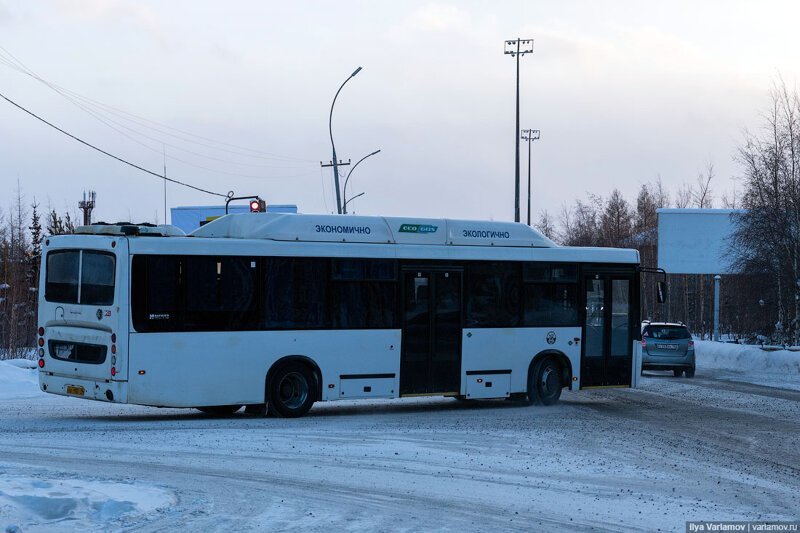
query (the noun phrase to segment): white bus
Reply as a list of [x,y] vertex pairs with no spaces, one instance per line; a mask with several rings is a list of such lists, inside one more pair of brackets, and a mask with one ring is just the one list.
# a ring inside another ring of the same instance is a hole
[[638,251],[625,249],[560,247],[529,227],[518,223],[349,216],[249,213],[227,215],[187,235],[169,226],[95,225],[78,228],[76,234],[48,237],[43,248],[38,321],[39,377],[42,391],[103,401],[165,407],[192,407],[216,414],[232,413],[244,406],[252,412],[291,417],[304,415],[316,401],[437,395],[466,399],[504,398],[548,405],[557,402],[563,388],[636,387],[640,372]]

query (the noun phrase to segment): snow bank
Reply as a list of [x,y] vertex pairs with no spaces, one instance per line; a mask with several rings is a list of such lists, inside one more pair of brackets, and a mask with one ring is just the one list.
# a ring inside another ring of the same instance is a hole
[[108,528],[109,522],[130,520],[135,516],[151,513],[174,504],[175,500],[172,493],[158,488],[127,483],[117,483],[80,479],[43,479],[23,477],[8,477],[4,474],[0,479],[0,514],[3,518],[0,527],[13,530],[17,528],[22,531],[41,528],[46,529],[48,524],[54,526],[63,521],[68,521],[70,529],[98,530]]
[[44,394],[39,388],[38,377],[35,361],[24,359],[14,359],[10,360],[0,361],[0,400],[7,400],[33,397]]
[[733,344],[708,341],[695,341],[696,363],[698,368],[711,368],[738,371],[755,371],[780,374],[793,374],[800,377],[800,353],[783,349],[772,351],[766,351],[757,346]]

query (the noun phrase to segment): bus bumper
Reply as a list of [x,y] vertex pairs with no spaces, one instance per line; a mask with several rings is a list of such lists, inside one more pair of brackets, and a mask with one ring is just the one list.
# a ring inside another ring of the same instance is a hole
[[127,403],[127,391],[128,383],[124,381],[96,380],[57,375],[39,371],[39,378],[40,389],[48,393],[107,402],[122,403]]

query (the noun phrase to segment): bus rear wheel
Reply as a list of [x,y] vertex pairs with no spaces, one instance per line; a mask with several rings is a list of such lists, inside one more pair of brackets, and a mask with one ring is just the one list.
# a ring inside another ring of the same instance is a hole
[[561,375],[561,367],[551,356],[538,362],[529,376],[528,393],[529,402],[534,404],[551,405],[557,403],[560,397],[563,386]]
[[315,400],[315,381],[312,373],[303,363],[291,362],[277,369],[271,378],[268,387],[268,408],[270,413],[281,417],[292,418],[303,416],[310,410]]

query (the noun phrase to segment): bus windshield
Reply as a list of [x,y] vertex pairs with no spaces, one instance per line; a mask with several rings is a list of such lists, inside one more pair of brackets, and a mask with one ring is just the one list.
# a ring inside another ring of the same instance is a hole
[[112,253],[88,250],[61,250],[49,252],[47,256],[46,267],[45,299],[49,302],[91,305],[112,305],[114,296],[115,272],[115,257]]

